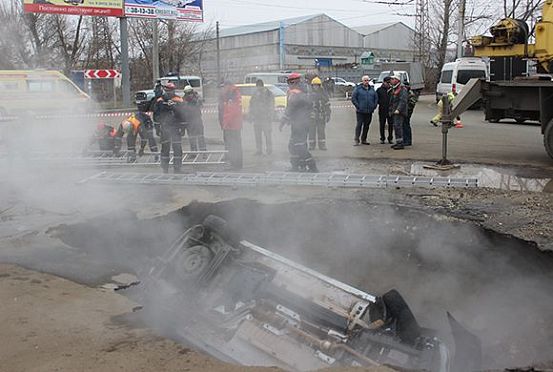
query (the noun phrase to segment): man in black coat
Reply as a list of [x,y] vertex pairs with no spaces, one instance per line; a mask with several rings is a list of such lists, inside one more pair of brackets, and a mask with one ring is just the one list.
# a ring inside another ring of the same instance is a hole
[[378,97],[379,112],[380,136],[380,143],[384,144],[386,139],[385,134],[385,128],[387,122],[388,128],[388,143],[391,144],[393,143],[393,124],[392,119],[389,115],[390,93],[390,84],[391,77],[388,76],[384,78],[382,85],[376,90]]

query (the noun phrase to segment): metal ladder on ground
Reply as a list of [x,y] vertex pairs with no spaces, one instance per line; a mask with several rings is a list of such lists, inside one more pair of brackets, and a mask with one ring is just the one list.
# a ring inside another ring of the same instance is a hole
[[203,172],[184,174],[153,174],[129,172],[106,172],[96,174],[81,181],[83,183],[89,182],[96,183],[150,184],[155,185],[191,185],[214,186],[263,186],[267,185],[276,186],[314,186],[334,188],[376,188],[399,187],[456,187],[465,188],[478,187],[478,180],[474,178],[422,177],[415,176],[373,175],[329,173],[319,173],[315,174],[307,173],[279,172],[253,173]]
[[[138,157],[133,161],[128,161],[129,151],[122,151],[115,156],[111,151],[92,151],[84,153],[75,153],[61,152],[57,153],[45,152],[43,153],[37,152],[29,154],[25,159],[27,161],[38,162],[59,163],[64,165],[79,166],[117,167],[124,166],[160,166],[160,153],[146,153],[142,156]],[[225,164],[225,156],[227,151],[222,150],[220,151],[183,151],[182,165],[218,165]],[[174,164],[174,156],[172,152],[170,155],[170,164]],[[0,158],[7,158],[10,154],[0,154]]]

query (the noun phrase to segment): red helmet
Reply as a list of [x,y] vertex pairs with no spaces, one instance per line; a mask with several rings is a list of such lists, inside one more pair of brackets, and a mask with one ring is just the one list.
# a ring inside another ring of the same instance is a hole
[[301,74],[294,72],[289,75],[287,79],[288,82],[292,82],[292,81],[301,79]]
[[174,90],[176,89],[176,85],[174,83],[170,82],[169,82],[164,86],[165,90]]

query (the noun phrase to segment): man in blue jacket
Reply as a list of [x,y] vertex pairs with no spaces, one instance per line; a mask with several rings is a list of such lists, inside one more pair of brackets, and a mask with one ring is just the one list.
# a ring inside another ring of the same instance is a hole
[[369,83],[370,81],[369,77],[365,75],[362,78],[362,83],[356,86],[352,95],[352,102],[356,109],[357,124],[355,131],[354,146],[359,146],[360,143],[368,145],[370,144],[367,140],[368,133],[370,124],[372,119],[372,115],[378,104],[378,95]]

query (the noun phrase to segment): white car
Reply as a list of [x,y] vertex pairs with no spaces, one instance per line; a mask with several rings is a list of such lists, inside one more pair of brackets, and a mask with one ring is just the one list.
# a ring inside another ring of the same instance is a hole
[[356,86],[356,84],[352,82],[346,81],[345,79],[338,77],[331,77],[331,79],[333,79],[335,83],[335,86],[354,87]]

